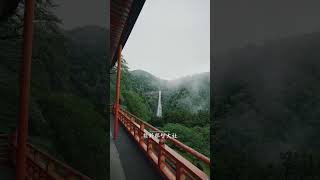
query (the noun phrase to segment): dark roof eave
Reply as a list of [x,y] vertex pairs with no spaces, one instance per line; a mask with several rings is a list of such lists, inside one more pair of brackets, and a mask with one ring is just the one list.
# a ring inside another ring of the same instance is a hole
[[[126,24],[122,32],[121,37],[118,43],[116,50],[122,45],[122,47],[124,47],[129,37],[137,19],[142,9],[145,2],[145,0],[134,0],[132,5],[131,8]],[[114,53],[112,52],[110,53],[115,55],[112,58],[111,65],[110,69],[111,68],[115,65],[116,61],[117,63],[118,53]]]

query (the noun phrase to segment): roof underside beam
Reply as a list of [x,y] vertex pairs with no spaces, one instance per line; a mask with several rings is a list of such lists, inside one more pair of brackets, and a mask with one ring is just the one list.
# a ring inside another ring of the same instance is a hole
[[111,32],[111,67],[114,66],[117,59],[117,50],[120,46],[124,47],[126,42],[141,11],[144,4],[145,0],[111,0],[111,16],[110,14],[111,29],[110,34]]

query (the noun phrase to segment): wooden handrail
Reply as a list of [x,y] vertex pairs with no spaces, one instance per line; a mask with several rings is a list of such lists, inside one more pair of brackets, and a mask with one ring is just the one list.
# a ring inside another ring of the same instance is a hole
[[[52,180],[68,179],[87,180],[92,180],[92,179],[85,175],[84,175],[71,167],[60,161],[48,154],[48,153],[44,152],[33,145],[29,143],[27,145],[27,177],[31,179],[33,179],[37,176],[41,175],[41,177],[45,177],[45,179]],[[16,141],[16,137],[15,133],[9,137],[9,143],[11,148],[11,160],[14,164],[16,163],[15,154],[17,145]],[[2,137],[0,134],[0,138]],[[63,171],[58,171],[61,170]]]
[[167,179],[171,180],[192,179],[207,180],[210,178],[205,173],[185,158],[168,146],[165,142],[170,141],[175,145],[179,147],[206,164],[210,165],[210,159],[206,157],[200,153],[185,145],[179,141],[171,138],[158,138],[151,136],[145,138],[144,134],[149,132],[144,128],[148,128],[153,131],[162,132],[162,131],[158,129],[147,123],[121,108],[119,111],[119,119],[121,123],[134,140],[137,142],[140,148],[163,176]]
[[[173,138],[171,138],[167,139],[173,143],[173,144],[190,154],[195,157],[199,160],[203,162],[208,165],[210,165],[210,159],[204,155],[200,153],[192,148],[186,145],[178,140]],[[154,127],[148,123],[142,120],[131,113],[127,111],[122,108],[120,108],[121,111],[125,113],[134,118],[135,121],[140,121],[138,122],[142,123],[149,128],[156,132],[164,132]]]
[[70,173],[74,176],[80,178],[82,179],[80,180],[90,180],[92,179],[85,175],[77,171],[71,167],[60,161],[56,159],[47,153],[42,151],[41,150],[37,148],[33,145],[29,143],[28,144],[28,148],[29,148],[35,151],[41,155],[42,156],[50,160],[51,162]]

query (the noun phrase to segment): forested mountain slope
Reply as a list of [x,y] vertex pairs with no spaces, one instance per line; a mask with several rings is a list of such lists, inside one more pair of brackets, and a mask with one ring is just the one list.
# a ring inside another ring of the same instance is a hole
[[[121,85],[120,104],[132,113],[153,125],[154,126],[177,134],[179,140],[187,145],[208,156],[210,155],[209,144],[209,134],[210,120],[209,116],[210,88],[210,80],[209,73],[204,73],[196,74],[170,81],[161,79],[143,70],[139,70],[129,71],[125,61],[122,65],[121,78]],[[161,118],[156,117],[156,113],[158,102],[158,91],[162,90],[162,103],[163,117]],[[116,73],[115,68],[111,72],[111,83],[110,87],[111,95],[111,101],[114,102],[115,86],[115,79]],[[189,159],[199,167],[203,169],[208,173],[208,168],[194,159]],[[186,157],[191,158],[187,154]]]
[[[36,1],[36,8],[34,28],[30,108],[29,125],[29,138],[32,143],[79,171],[95,179],[104,179],[108,177],[107,171],[109,163],[107,163],[109,152],[106,135],[109,130],[102,110],[106,107],[107,99],[106,85],[107,69],[106,38],[107,30],[97,27],[85,27],[66,32],[60,28],[60,22],[51,11],[52,1]],[[0,132],[5,133],[11,133],[16,127],[18,106],[19,76],[21,59],[23,6],[22,4],[15,15],[0,23],[0,29],[0,122]]]
[[213,81],[214,89],[213,99],[214,123],[213,133],[216,138],[213,145],[217,176],[218,179],[283,179],[309,176],[320,178],[319,173],[316,173],[320,161],[319,156],[320,145],[317,139],[320,135],[320,100],[320,33],[313,33],[304,35],[294,36],[265,42],[261,45],[249,45],[243,48],[234,49],[224,54],[220,54],[214,57],[214,77]]
[[107,34],[109,34],[109,30],[101,27],[93,26],[86,26],[84,27],[77,28],[67,32],[67,36],[71,39],[70,46],[70,74],[71,80],[74,86],[74,92],[80,96],[90,99],[94,104],[98,106],[100,112],[106,107],[107,101],[107,95],[106,91],[108,90],[107,74],[107,61],[108,51]]

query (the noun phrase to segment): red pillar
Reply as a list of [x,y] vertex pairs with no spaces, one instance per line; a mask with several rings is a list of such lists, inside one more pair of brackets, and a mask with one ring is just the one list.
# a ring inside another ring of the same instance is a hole
[[118,132],[118,127],[119,111],[119,104],[120,88],[120,80],[121,64],[121,57],[122,47],[120,44],[118,51],[118,60],[117,73],[116,88],[116,92],[115,107],[115,111],[114,128],[114,140],[116,140]]
[[33,0],[26,0],[25,3],[24,21],[23,40],[22,58],[20,80],[20,93],[19,102],[18,129],[17,133],[18,133],[17,141],[16,168],[16,180],[25,180],[26,174],[26,153],[27,147],[28,125],[29,98],[30,84],[31,69],[32,53],[32,44],[33,28],[34,4]]

